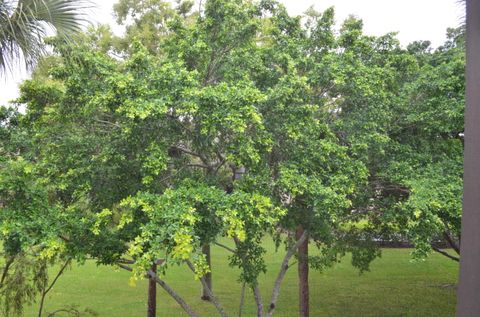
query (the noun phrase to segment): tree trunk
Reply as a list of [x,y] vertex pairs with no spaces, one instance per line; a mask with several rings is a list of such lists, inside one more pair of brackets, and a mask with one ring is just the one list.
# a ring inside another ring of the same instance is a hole
[[276,305],[280,291],[280,287],[282,282],[289,267],[288,263],[290,259],[297,251],[300,245],[304,243],[307,238],[308,233],[305,230],[304,232],[294,245],[289,248],[283,260],[281,265],[280,270],[275,281],[271,296],[270,303],[268,307],[267,317],[272,317],[276,308]]
[[[70,262],[72,260],[68,259],[61,268],[52,282],[48,287],[48,288],[42,290],[42,293],[39,306],[39,310],[38,317],[41,317],[43,313],[44,301],[45,303],[46,296],[50,291],[63,273]],[[7,265],[10,265],[12,263],[7,263]]]
[[[298,247],[298,269],[299,291],[299,317],[309,317],[309,284],[308,277],[309,273],[308,252],[308,247],[309,239],[308,238]],[[297,240],[302,236],[305,230],[301,225],[297,228],[296,235]]]
[[[156,287],[157,283],[156,283],[155,279],[151,278],[149,279],[148,294],[147,315],[147,317],[156,317]],[[153,264],[151,268],[151,271],[156,274],[157,270],[157,265]]]
[[[193,310],[178,293],[177,293],[167,284],[157,276],[155,272],[154,273],[151,269],[147,272],[146,277],[150,279],[151,278],[155,280],[157,284],[158,284],[175,300],[190,317],[198,317],[198,316]],[[117,263],[117,266],[130,272],[134,271],[133,270],[132,268],[127,265],[121,263]]]
[[211,301],[210,292],[211,291],[213,290],[212,285],[211,261],[210,250],[210,246],[211,245],[207,244],[202,247],[202,251],[206,258],[206,261],[210,269],[210,272],[205,275],[204,277],[207,287],[208,285],[208,290],[205,286],[202,290],[202,295],[201,300]]
[[258,285],[252,288],[252,289],[254,296],[255,301],[257,308],[257,317],[263,317],[264,315],[263,301],[262,298]]
[[243,309],[245,300],[245,296],[246,284],[247,283],[243,282],[242,287],[241,293],[240,304],[238,316],[241,317],[242,317]]
[[[208,296],[220,315],[222,317],[228,317],[227,313],[226,312],[216,297],[208,286],[205,279],[205,276],[201,276],[203,277],[200,277],[200,281],[203,286],[203,288],[208,294]],[[190,269],[195,275],[196,273],[195,268],[192,262],[188,260],[184,261]]]

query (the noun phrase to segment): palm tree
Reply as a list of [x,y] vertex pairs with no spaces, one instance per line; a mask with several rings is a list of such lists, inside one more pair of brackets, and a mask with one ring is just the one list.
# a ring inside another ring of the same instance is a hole
[[77,32],[86,21],[85,16],[86,14],[85,9],[91,6],[89,0],[0,0],[0,76],[7,70],[11,70],[14,65],[23,61],[28,69],[31,69],[45,52],[45,44],[43,39],[47,36],[56,34],[60,36],[68,38],[72,33]]

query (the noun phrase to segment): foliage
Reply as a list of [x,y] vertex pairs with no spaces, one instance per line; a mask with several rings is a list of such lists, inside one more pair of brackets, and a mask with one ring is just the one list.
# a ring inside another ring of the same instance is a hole
[[[352,252],[352,263],[363,272],[380,252],[373,239],[406,236],[416,245],[416,256],[425,256],[432,248],[441,252],[434,242],[441,235],[453,246],[458,242],[462,169],[463,93],[463,30],[450,30],[450,39],[444,46],[432,52],[426,42],[414,43],[404,50],[393,33],[378,37],[363,35],[362,21],[350,16],[336,32],[333,8],[321,13],[310,9],[303,18],[290,16],[283,6],[273,1],[209,0],[195,13],[191,1],[178,2],[176,8],[164,1],[141,2],[121,0],[114,9],[121,24],[132,19],[124,39],[115,38],[104,25],[80,35],[72,42],[52,38],[55,54],[41,61],[32,79],[24,82],[18,103],[26,105],[26,114],[2,107],[0,133],[0,194],[1,200],[0,229],[6,259],[31,261],[32,251],[41,261],[27,269],[16,261],[7,277],[36,275],[2,298],[15,298],[15,310],[21,312],[23,302],[29,302],[44,285],[47,263],[75,259],[81,263],[92,257],[99,264],[117,265],[133,271],[135,280],[149,274],[186,309],[188,305],[161,280],[175,266],[188,264],[200,280],[212,270],[201,248],[227,238],[233,242],[229,264],[240,269],[238,279],[258,292],[259,278],[268,267],[262,242],[267,234],[272,234],[278,246],[283,241],[290,255],[294,253],[301,238],[294,234],[300,228],[319,250],[307,259],[311,267],[324,270]],[[287,255],[272,293],[276,293],[291,259]],[[155,263],[160,264],[158,276],[152,276],[148,269]]]
[[[356,49],[369,58],[356,60],[356,65],[347,59],[342,62],[349,71],[349,82],[362,81],[364,85],[351,85],[346,82],[341,84],[338,91],[341,96],[341,110],[336,128],[352,146],[363,150],[363,159],[369,169],[369,187],[362,210],[368,216],[370,224],[380,229],[379,233],[390,239],[399,233],[413,242],[416,247],[415,257],[425,257],[432,249],[439,251],[436,241],[443,240],[453,249],[458,249],[460,228],[463,164],[463,142],[462,138],[464,99],[464,42],[463,29],[448,30],[449,38],[445,45],[432,52],[428,42],[413,43],[405,50],[401,49],[392,36],[376,39],[361,35],[344,50]],[[381,54],[375,55],[371,49],[381,45]]]

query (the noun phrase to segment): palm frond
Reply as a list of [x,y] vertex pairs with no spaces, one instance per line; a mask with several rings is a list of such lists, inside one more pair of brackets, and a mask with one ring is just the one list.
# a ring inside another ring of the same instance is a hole
[[6,0],[0,0],[0,74],[6,71],[7,69],[11,71],[18,61],[24,61],[27,68],[33,67],[38,60],[45,52],[45,45],[43,41],[44,37],[55,34],[69,39],[70,35],[80,30],[83,25],[87,24],[87,13],[86,9],[91,8],[93,4],[88,0],[20,0],[16,1]]

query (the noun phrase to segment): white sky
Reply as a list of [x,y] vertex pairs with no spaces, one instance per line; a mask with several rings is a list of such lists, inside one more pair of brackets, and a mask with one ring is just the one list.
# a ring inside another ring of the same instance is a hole
[[[433,48],[441,45],[445,39],[445,35],[447,27],[458,27],[464,15],[462,7],[457,0],[405,0],[401,1],[387,0],[280,0],[288,9],[290,13],[295,15],[303,13],[306,9],[312,5],[318,10],[322,11],[330,6],[334,6],[336,11],[336,23],[341,23],[348,15],[352,14],[362,19],[364,23],[364,33],[372,35],[380,35],[390,32],[398,32],[398,37],[403,46],[415,40],[431,40]],[[4,105],[18,96],[18,84],[29,76],[24,70],[0,79],[0,105]],[[118,0],[96,0],[97,6],[93,19],[101,23],[115,24],[112,14],[112,6]],[[121,29],[117,27],[112,28],[116,31]]]

